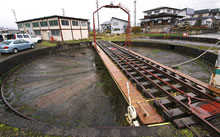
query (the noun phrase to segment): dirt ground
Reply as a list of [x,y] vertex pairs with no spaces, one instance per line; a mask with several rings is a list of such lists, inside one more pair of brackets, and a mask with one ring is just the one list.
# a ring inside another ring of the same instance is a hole
[[[167,66],[172,66],[183,62],[189,60],[193,58],[188,56],[172,52],[173,51],[159,49],[143,47],[138,47],[133,46],[132,50],[142,55],[152,59],[158,62]],[[180,71],[188,75],[193,77],[206,83],[209,83],[210,78],[213,71],[214,67],[200,60],[196,60],[196,61],[191,62],[183,65],[178,68],[178,71]]]
[[116,86],[108,75],[103,65],[91,49],[85,49],[71,52],[64,52],[37,60],[24,66],[14,73],[14,75],[7,81],[8,92],[13,99],[10,103],[25,114],[30,114],[35,119],[51,124],[56,124],[73,128],[104,126],[116,126],[123,125],[123,121],[121,117],[124,115],[121,111],[126,109],[127,106],[125,102],[119,103],[120,92],[118,90]]

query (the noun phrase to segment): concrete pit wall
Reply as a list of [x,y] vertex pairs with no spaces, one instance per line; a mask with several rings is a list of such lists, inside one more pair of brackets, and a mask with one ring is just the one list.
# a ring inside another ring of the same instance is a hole
[[[189,47],[182,46],[178,45],[165,44],[159,43],[143,42],[132,42],[132,45],[135,46],[139,46],[153,48],[165,49],[166,50],[171,50],[180,54],[187,55],[187,56],[196,57],[200,55],[205,51],[203,50],[197,49]],[[216,62],[217,56],[216,54],[209,52],[207,53],[201,57],[202,60],[207,63],[214,66]],[[113,42],[122,46],[124,45],[124,42]]]
[[152,36],[154,37],[150,37],[150,39],[163,39],[178,40],[183,40],[195,42],[199,42],[210,43],[214,44],[218,42],[220,40],[213,38],[208,38],[194,37],[187,37],[173,36]]
[[[32,60],[35,59],[48,55],[57,53],[58,52],[65,51],[77,48],[81,48],[90,46],[92,44],[89,42],[84,42],[86,43],[74,44],[67,44],[67,43],[61,46],[62,45],[58,45],[55,47],[49,47],[40,49],[30,50],[25,51],[14,55],[11,55],[5,59],[0,62],[0,78],[4,76],[6,74],[11,70],[16,67],[22,64]],[[172,50],[175,52],[186,55],[194,57],[198,56],[205,51],[201,50],[177,45],[163,44],[159,43],[141,42],[133,42],[133,45],[137,46],[141,46],[146,47],[163,49],[168,50]],[[201,58],[202,60],[211,65],[215,65],[216,59],[217,59],[217,55],[213,53],[208,52]],[[113,42],[120,45],[124,45],[124,42]]]
[[69,44],[65,43],[67,44],[59,45],[59,44],[55,47],[49,47],[38,49],[24,51],[17,54],[10,55],[1,61],[0,62],[0,78],[4,77],[6,74],[14,68],[20,65],[38,58],[52,54],[56,54],[55,53],[64,51],[71,50],[78,48],[90,47],[91,45],[91,43],[89,42],[84,42],[86,43]]

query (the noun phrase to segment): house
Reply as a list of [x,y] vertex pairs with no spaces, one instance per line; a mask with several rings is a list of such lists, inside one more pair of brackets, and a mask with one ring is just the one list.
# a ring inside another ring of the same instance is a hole
[[127,24],[128,26],[128,21],[113,17],[112,17],[110,21],[111,25],[111,34],[118,34],[125,33],[126,32]]
[[187,22],[189,25],[190,26],[199,25],[195,23],[201,22],[199,24],[203,26],[206,26],[210,28],[214,26],[213,25],[217,23],[218,24],[219,24],[218,20],[220,19],[220,10],[218,9],[202,9],[204,10],[199,10],[195,11],[193,16],[189,18],[185,18],[182,20],[182,24]]
[[173,25],[178,21],[178,19],[182,18],[184,16],[178,15],[178,12],[181,10],[179,9],[167,7],[160,7],[158,8],[153,9],[145,11],[144,12],[144,17],[145,18],[141,19],[141,25],[144,29],[145,27],[145,31],[156,32],[168,32],[172,26]]
[[29,20],[19,21],[17,23],[19,31],[26,33],[28,33],[32,35],[36,35],[41,36],[43,40],[50,40],[52,37],[54,40],[61,41],[74,40],[83,39],[87,39],[88,37],[88,19],[75,18],[71,17],[62,16],[54,15],[55,16],[50,16],[32,19]]
[[178,14],[179,16],[183,16],[184,17],[179,20],[183,19],[190,18],[194,15],[194,9],[189,8],[185,8],[180,10],[179,10]]
[[107,21],[102,24],[101,25],[101,31],[102,33],[111,32],[111,22],[109,21]]

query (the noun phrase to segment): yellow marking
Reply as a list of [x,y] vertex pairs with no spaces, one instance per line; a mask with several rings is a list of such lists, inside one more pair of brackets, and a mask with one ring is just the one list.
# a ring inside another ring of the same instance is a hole
[[153,124],[147,126],[149,127],[151,127],[160,126],[172,124],[170,122],[166,122],[165,123]]

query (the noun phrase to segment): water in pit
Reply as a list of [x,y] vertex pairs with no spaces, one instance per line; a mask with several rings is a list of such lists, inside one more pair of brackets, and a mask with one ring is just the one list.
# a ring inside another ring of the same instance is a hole
[[48,56],[37,60],[26,65],[17,70],[10,78],[7,83],[7,93],[11,93],[9,97],[13,99],[9,102],[12,104],[19,110],[35,119],[51,124],[74,128],[93,127],[126,125],[124,114],[126,113],[127,104],[102,62],[94,50],[87,48],[79,50],[59,53],[55,55]]

